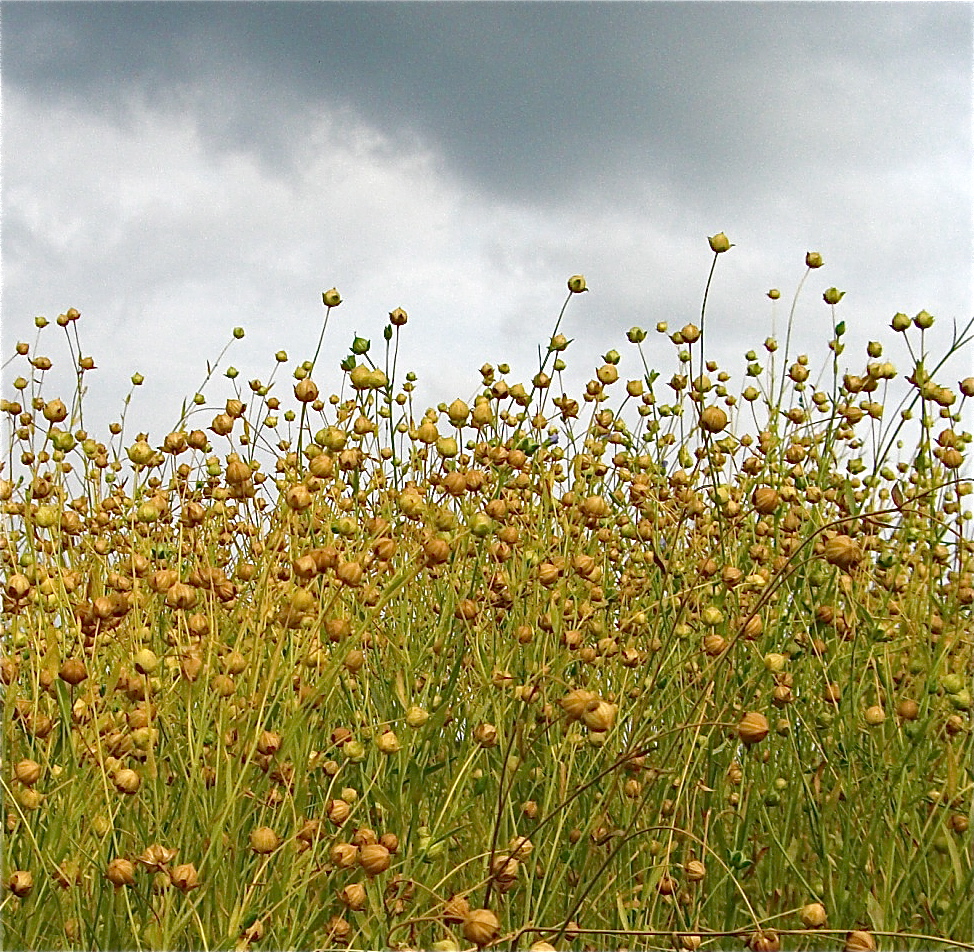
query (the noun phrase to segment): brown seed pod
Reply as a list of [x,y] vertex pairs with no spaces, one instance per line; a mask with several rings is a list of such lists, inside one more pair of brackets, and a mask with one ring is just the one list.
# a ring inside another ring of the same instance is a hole
[[800,911],[800,918],[805,928],[820,928],[825,925],[827,918],[826,908],[821,903],[815,902],[806,904]]
[[728,417],[725,411],[721,408],[717,406],[710,406],[703,410],[700,417],[701,428],[710,433],[718,433],[727,427]]
[[376,741],[376,745],[381,753],[389,755],[396,753],[401,749],[401,745],[395,732],[391,730],[387,730],[380,734]]
[[845,571],[850,571],[863,560],[864,554],[862,550],[854,540],[847,535],[838,535],[824,543],[824,554],[826,561]]
[[138,790],[141,784],[141,778],[137,772],[128,768],[124,768],[115,772],[113,782],[117,790],[121,793],[128,795],[134,795]]
[[506,854],[498,854],[493,860],[490,866],[491,877],[501,882],[513,883],[517,879],[519,866],[518,860]]
[[367,892],[365,886],[361,883],[351,883],[342,888],[338,893],[339,901],[347,908],[353,911],[361,911],[366,908],[367,900]]
[[616,705],[600,700],[594,708],[585,711],[581,716],[581,720],[589,730],[596,732],[606,732],[612,727],[617,709]]
[[568,715],[571,720],[579,720],[585,712],[594,710],[600,702],[598,695],[593,692],[583,689],[577,689],[570,692],[557,702]]
[[88,677],[87,670],[83,660],[74,658],[76,659],[68,659],[61,664],[58,674],[60,678],[68,684],[74,686],[78,685]]
[[443,918],[446,923],[453,924],[460,924],[470,912],[470,906],[468,900],[462,896],[452,896],[445,904],[443,910]]
[[317,386],[311,379],[306,377],[298,382],[294,388],[294,393],[297,400],[303,403],[310,403],[317,399],[319,394]]
[[351,934],[352,929],[351,925],[347,920],[340,916],[334,915],[326,923],[325,928],[328,939],[332,942],[343,945],[347,943]]
[[280,749],[282,742],[282,738],[279,732],[271,731],[263,731],[258,738],[257,745],[257,750],[261,755],[272,756],[276,754]]
[[332,846],[329,851],[329,859],[332,864],[339,868],[345,869],[353,867],[357,863],[358,857],[358,847],[350,843],[337,843]]
[[334,825],[339,826],[345,822],[351,814],[351,805],[343,799],[332,799],[326,805],[326,814],[328,818]]
[[780,938],[776,932],[769,930],[759,930],[750,934],[747,940],[747,947],[753,952],[780,952],[781,947]]
[[750,746],[758,743],[768,736],[770,728],[767,718],[759,712],[750,712],[744,716],[737,726],[737,732],[740,739],[745,745]]
[[875,952],[876,948],[875,940],[870,932],[861,930],[853,930],[847,933],[843,948],[843,952]]
[[481,747],[488,748],[496,746],[498,739],[498,733],[497,728],[493,725],[485,722],[478,725],[474,731],[474,739]]
[[134,884],[135,880],[135,865],[130,861],[123,858],[115,858],[107,866],[105,872],[106,879],[117,889]]
[[915,700],[909,699],[904,699],[898,703],[896,710],[897,716],[903,720],[916,720],[919,715],[919,706]]
[[462,931],[465,938],[479,947],[483,947],[496,940],[500,932],[500,922],[495,913],[485,908],[481,908],[470,911],[463,919]]
[[752,503],[756,511],[762,515],[769,515],[774,513],[777,509],[780,503],[780,497],[777,491],[770,487],[766,486],[758,486],[752,494]]
[[7,883],[7,887],[16,897],[23,898],[30,894],[33,888],[34,883],[32,874],[28,871],[24,870],[15,870],[8,876]]
[[258,854],[268,854],[273,852],[279,846],[279,840],[277,834],[270,828],[266,826],[262,826],[257,828],[251,832],[249,839],[251,849]]
[[373,877],[387,870],[391,863],[391,853],[385,846],[378,843],[362,846],[359,851],[358,862],[368,876]]
[[29,759],[23,759],[16,764],[14,768],[14,776],[18,781],[26,786],[33,786],[40,778],[42,769],[40,764],[33,760]]
[[157,871],[162,869],[174,858],[177,853],[177,849],[165,847],[160,844],[152,844],[144,850],[142,854],[136,858],[136,862],[141,865]]
[[183,893],[186,893],[193,889],[197,888],[201,885],[199,881],[198,873],[193,863],[189,863],[179,865],[172,869],[169,874],[172,884]]

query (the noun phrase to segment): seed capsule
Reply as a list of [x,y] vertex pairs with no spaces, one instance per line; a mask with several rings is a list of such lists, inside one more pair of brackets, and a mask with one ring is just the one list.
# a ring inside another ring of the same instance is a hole
[[843,948],[843,952],[875,952],[876,948],[875,941],[871,933],[861,930],[854,930],[847,933]]
[[737,731],[739,738],[745,745],[749,746],[759,743],[768,735],[770,729],[769,722],[763,714],[756,712],[749,712],[738,724]]
[[717,433],[723,430],[727,426],[728,420],[726,412],[718,406],[710,406],[702,411],[700,419],[701,427],[706,431],[712,433]]
[[14,775],[18,781],[26,786],[32,786],[40,779],[41,773],[41,765],[32,759],[24,759],[17,763],[14,768]]
[[598,696],[593,692],[583,689],[577,689],[570,692],[558,702],[562,708],[572,720],[578,720],[587,712],[595,709],[600,702]]
[[24,870],[16,870],[9,875],[7,882],[8,889],[16,896],[20,898],[24,898],[32,891],[34,883],[32,874],[28,871]]
[[367,893],[365,887],[362,883],[353,883],[347,885],[339,891],[338,896],[340,902],[347,908],[353,911],[361,911],[365,908],[367,901]]
[[826,908],[820,903],[816,902],[807,904],[803,906],[800,912],[800,917],[803,924],[806,928],[819,928],[826,924],[827,918]]
[[185,893],[200,886],[198,873],[193,863],[179,865],[170,871],[170,879],[172,883],[176,888]]
[[843,571],[847,571],[855,567],[863,559],[864,554],[858,545],[848,535],[837,535],[825,543],[824,550],[826,561],[838,567]]
[[359,852],[358,863],[370,878],[376,876],[388,869],[391,863],[391,855],[388,848],[378,843],[362,846]]
[[466,939],[480,947],[488,945],[498,937],[500,930],[500,922],[497,916],[488,909],[482,908],[470,911],[463,920],[463,934]]
[[258,854],[268,854],[274,851],[279,845],[279,840],[276,833],[270,827],[262,826],[252,831],[249,838],[251,849]]
[[69,685],[75,686],[85,680],[88,676],[85,664],[81,659],[67,659],[61,666],[59,670],[59,677]]
[[116,858],[111,861],[106,868],[105,873],[106,879],[117,889],[134,884],[135,880],[135,865],[130,861],[123,858]]
[[778,492],[771,487],[763,486],[759,486],[754,491],[752,495],[752,502],[756,511],[763,515],[768,515],[772,514],[777,510],[780,500]]

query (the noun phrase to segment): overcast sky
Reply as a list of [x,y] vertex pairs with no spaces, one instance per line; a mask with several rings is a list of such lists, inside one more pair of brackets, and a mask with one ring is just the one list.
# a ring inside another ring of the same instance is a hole
[[[133,371],[146,376],[128,421],[160,441],[237,324],[248,332],[227,357],[246,379],[270,376],[275,350],[286,349],[292,364],[313,354],[323,315],[321,291],[336,285],[345,301],[332,315],[320,379],[325,386],[356,332],[378,344],[390,309],[408,310],[399,367],[418,372],[422,407],[475,392],[482,362],[510,361],[514,379],[530,380],[573,273],[585,274],[592,291],[572,300],[563,330],[577,341],[567,355],[581,385],[612,346],[624,352],[623,377],[639,374],[624,335],[629,326],[696,321],[712,257],[706,237],[723,229],[736,245],[719,263],[709,303],[708,345],[740,386],[744,351],[783,327],[808,249],[822,253],[827,266],[811,275],[798,308],[797,344],[823,362],[831,315],[820,296],[832,284],[847,292],[838,310],[851,332],[847,364],[861,370],[865,341],[885,335],[894,312],[931,311],[944,331],[972,317],[972,9],[967,3],[321,3],[3,3],[2,12],[3,353],[34,337],[33,318],[78,307],[83,347],[100,366],[89,376],[91,414],[104,421],[117,417]],[[670,347],[654,336],[651,349],[667,379],[675,369]],[[62,355],[52,327],[40,352]],[[206,389],[211,400],[231,395],[225,380]],[[901,341],[887,355],[907,370]],[[764,294],[773,286],[783,291],[776,311]],[[945,384],[972,371],[963,365]]]

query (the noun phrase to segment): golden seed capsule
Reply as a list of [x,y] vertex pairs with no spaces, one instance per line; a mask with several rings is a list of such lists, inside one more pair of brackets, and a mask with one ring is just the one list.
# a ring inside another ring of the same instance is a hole
[[488,909],[481,908],[469,911],[463,920],[462,930],[465,938],[479,947],[487,946],[498,937],[500,930],[500,922],[495,913]]
[[378,843],[374,843],[360,847],[358,861],[363,870],[371,877],[378,875],[388,869],[391,863],[391,855],[388,848]]
[[843,952],[875,952],[876,948],[875,941],[871,933],[861,930],[853,930],[847,933],[843,948]]
[[258,854],[268,854],[274,851],[279,845],[279,840],[277,834],[269,827],[263,826],[257,828],[251,832],[249,839],[251,849]]
[[106,868],[105,873],[106,879],[117,889],[134,884],[135,880],[135,865],[130,861],[123,858],[116,858],[111,861]]
[[826,908],[821,903],[815,902],[804,905],[800,911],[800,917],[805,928],[819,928],[825,925],[827,918]]
[[749,712],[739,723],[737,729],[738,736],[743,743],[749,746],[759,743],[768,735],[770,728],[767,718],[763,714],[756,712]]

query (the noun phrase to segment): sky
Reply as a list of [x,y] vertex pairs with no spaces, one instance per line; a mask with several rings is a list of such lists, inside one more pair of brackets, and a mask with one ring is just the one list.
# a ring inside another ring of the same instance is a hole
[[[676,370],[672,346],[652,332],[657,322],[696,323],[713,257],[706,238],[723,230],[735,246],[719,259],[707,302],[707,348],[741,392],[745,351],[784,331],[807,251],[819,251],[826,265],[810,274],[796,306],[792,348],[824,364],[832,317],[821,295],[831,285],[847,292],[835,312],[848,325],[847,369],[862,371],[866,340],[882,339],[894,364],[908,370],[904,342],[887,328],[894,312],[935,314],[934,345],[972,317],[972,75],[974,6],[964,3],[106,3],[3,3],[0,7],[3,357],[35,338],[34,319],[78,308],[82,349],[99,367],[85,376],[90,428],[118,418],[134,372],[146,377],[127,410],[127,424],[161,441],[237,326],[246,328],[220,365],[239,368],[238,383],[271,376],[276,350],[287,350],[287,371],[314,353],[324,313],[320,294],[334,285],[345,300],[332,314],[316,377],[328,393],[354,335],[370,338],[377,356],[390,310],[406,309],[398,369],[416,371],[419,409],[476,393],[481,363],[510,363],[510,381],[530,379],[565,298],[570,275],[584,274],[591,291],[572,298],[561,329],[572,339],[567,379],[577,397],[607,350],[619,349],[624,380],[641,370],[625,334],[633,324],[650,330],[647,357],[667,378]],[[61,330],[52,325],[37,350],[68,369]],[[204,391],[213,404],[233,394],[219,372]],[[945,384],[973,373],[969,349]]]

